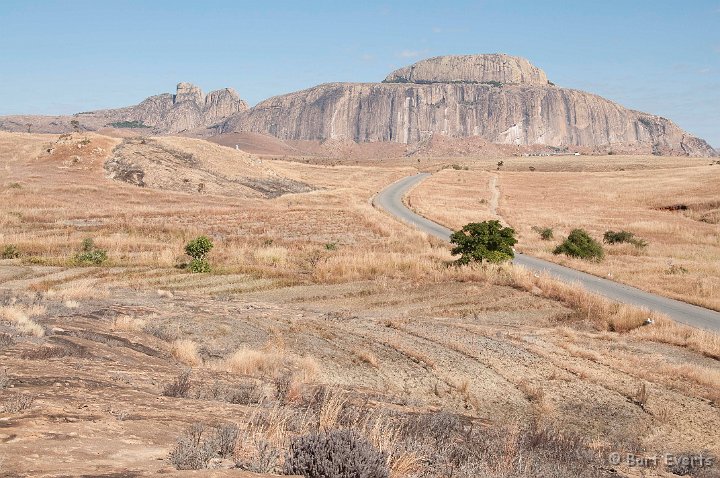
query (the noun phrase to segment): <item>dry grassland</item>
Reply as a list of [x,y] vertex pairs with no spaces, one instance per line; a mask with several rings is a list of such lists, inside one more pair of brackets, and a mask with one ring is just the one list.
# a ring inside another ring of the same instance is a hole
[[[602,163],[606,158],[581,158],[572,160],[552,158],[556,163],[543,168],[550,159],[539,162],[535,172],[474,170],[466,171],[443,170],[419,185],[411,195],[409,202],[419,212],[452,228],[458,228],[467,223],[493,218],[500,218],[517,230],[519,241],[516,250],[671,297],[720,310],[720,226],[717,215],[719,201],[720,167],[695,160],[675,159],[676,163],[689,162],[683,167],[664,168],[645,163],[645,169],[628,170],[638,164],[638,159],[609,157],[608,162],[618,170],[607,172],[607,163],[594,172],[587,164],[582,174],[577,173],[578,163],[589,161]],[[629,244],[606,245],[606,259],[598,264],[551,254],[554,248],[573,228],[585,228],[599,241],[607,230],[628,230],[649,243],[648,248],[637,248]],[[497,215],[491,209],[491,179],[497,177],[498,199]],[[555,240],[544,242],[532,227],[553,228]],[[560,168],[564,163],[567,171],[544,171],[540,169]],[[687,205],[687,210],[666,210],[677,205]],[[511,167],[515,159],[505,161]],[[666,166],[662,159],[658,166]]]
[[[15,244],[21,257],[0,261],[0,431],[2,467],[15,473],[47,476],[112,474],[186,476],[175,468],[188,464],[189,443],[199,446],[212,436],[224,440],[202,466],[215,466],[217,476],[245,476],[233,466],[261,473],[279,473],[293,437],[336,428],[356,430],[384,453],[392,478],[448,476],[560,477],[637,476],[634,470],[621,466],[608,476],[606,457],[611,450],[644,453],[720,453],[719,336],[657,318],[653,326],[641,326],[648,313],[619,305],[515,267],[452,267],[447,245],[410,229],[371,207],[368,199],[384,186],[413,171],[405,166],[324,166],[266,160],[196,140],[160,138],[152,146],[196,157],[204,179],[212,176],[225,188],[228,178],[298,182],[311,186],[312,191],[270,198],[246,185],[227,195],[159,188],[176,185],[153,160],[143,163],[156,183],[145,188],[106,179],[103,164],[121,140],[95,135],[72,137],[58,145],[56,136],[0,134],[0,219],[2,226],[0,245]],[[492,218],[493,194],[484,187],[497,174],[499,190],[498,213],[509,222],[521,220],[508,214],[508,205],[521,200],[520,185],[541,174],[560,189],[554,173],[497,172],[490,160],[469,171],[445,170],[426,181],[411,195],[411,205],[429,215],[441,210],[443,222]],[[181,268],[184,242],[199,234],[209,234],[216,244],[209,257],[216,270],[210,274],[191,274]],[[86,236],[108,252],[108,265],[79,268],[71,261]],[[618,174],[622,201],[638,201],[629,188],[649,171]],[[636,231],[652,243],[645,253],[650,259],[665,236]],[[525,249],[533,247],[529,223],[519,228]],[[649,476],[669,476],[663,467],[643,471]],[[199,179],[187,167],[182,173],[194,186]],[[700,186],[693,197],[706,198]]]

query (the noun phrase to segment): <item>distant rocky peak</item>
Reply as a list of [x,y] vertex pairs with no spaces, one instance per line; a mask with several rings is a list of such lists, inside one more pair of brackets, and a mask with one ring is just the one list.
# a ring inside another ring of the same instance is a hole
[[441,83],[462,83],[532,85],[548,85],[548,79],[544,71],[530,63],[527,59],[503,54],[478,54],[476,55],[460,55],[440,56],[420,61],[412,65],[396,70],[385,78],[384,83],[411,83],[418,84]]
[[204,104],[205,96],[200,88],[192,83],[184,82],[177,83],[176,93],[174,97],[174,102],[178,103],[186,101],[190,101],[200,105]]

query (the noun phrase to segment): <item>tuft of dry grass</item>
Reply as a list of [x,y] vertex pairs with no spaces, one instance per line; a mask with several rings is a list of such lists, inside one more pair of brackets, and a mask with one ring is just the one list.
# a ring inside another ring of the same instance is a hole
[[10,323],[20,334],[41,337],[45,335],[44,328],[29,318],[28,312],[33,312],[18,306],[13,305],[0,307],[0,319]]
[[187,339],[178,339],[173,342],[170,349],[172,356],[185,365],[194,366],[198,366],[202,364],[202,360],[198,352],[197,344],[191,340]]
[[288,259],[288,248],[277,246],[271,246],[256,250],[253,255],[257,261],[263,264],[275,267],[284,265]]
[[113,322],[113,330],[119,331],[130,332],[142,332],[148,323],[144,319],[139,319],[129,316],[121,316],[116,318]]
[[376,355],[369,350],[364,348],[359,348],[355,350],[354,349],[354,353],[362,362],[366,363],[375,368],[378,368],[379,364],[379,360],[377,359]]
[[699,329],[678,323],[668,319],[660,318],[653,323],[652,326],[642,327],[633,331],[632,335],[636,337],[657,342],[680,346],[699,352],[706,356],[720,360],[720,334],[705,330]]
[[280,353],[249,349],[242,349],[237,351],[231,356],[224,361],[224,366],[228,371],[245,375],[258,376],[275,376],[282,367],[284,360],[284,354]]

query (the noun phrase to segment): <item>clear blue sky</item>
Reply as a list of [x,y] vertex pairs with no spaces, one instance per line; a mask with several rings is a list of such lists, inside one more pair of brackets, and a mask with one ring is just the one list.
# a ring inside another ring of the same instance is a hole
[[665,0],[543,1],[539,0],[430,2],[416,1],[377,2],[373,1],[204,1],[66,1],[0,0],[0,114],[60,114],[134,104],[153,94],[173,91],[177,81],[191,81],[207,91],[232,86],[251,104],[276,95],[331,81],[379,81],[394,68],[436,55],[501,52],[525,57],[544,70],[555,84],[600,94],[626,106],[670,118],[684,128],[720,148],[720,0]]

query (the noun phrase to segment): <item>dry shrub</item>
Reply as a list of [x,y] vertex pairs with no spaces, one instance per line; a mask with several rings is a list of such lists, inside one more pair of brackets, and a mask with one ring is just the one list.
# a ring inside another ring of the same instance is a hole
[[0,307],[0,319],[10,323],[22,335],[28,335],[38,337],[44,336],[45,332],[42,327],[30,319],[27,313],[28,311],[18,306],[11,305],[11,306]]
[[179,398],[187,398],[189,394],[192,385],[190,379],[191,374],[190,371],[185,371],[177,376],[173,381],[165,385],[162,392],[164,396]]
[[4,333],[0,333],[0,350],[7,348],[15,344],[13,337],[11,335]]
[[171,354],[180,362],[186,365],[193,366],[198,366],[202,364],[202,360],[198,352],[196,343],[188,339],[177,339],[171,345]]
[[185,433],[177,439],[176,445],[170,453],[169,460],[178,470],[197,470],[207,468],[210,461],[217,453],[217,443],[212,430],[200,423],[195,423],[187,429]]
[[113,322],[112,328],[116,331],[133,332],[142,332],[145,328],[147,324],[145,320],[132,317],[128,316],[121,316],[116,318]]
[[308,477],[341,478],[389,478],[386,455],[372,445],[366,438],[351,430],[329,430],[325,432],[314,433],[292,439],[284,467],[284,473],[290,475],[300,475]]

